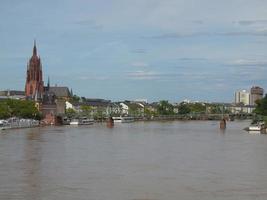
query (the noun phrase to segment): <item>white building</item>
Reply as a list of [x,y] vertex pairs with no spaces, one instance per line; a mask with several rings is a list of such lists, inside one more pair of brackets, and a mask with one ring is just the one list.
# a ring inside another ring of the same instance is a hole
[[250,92],[246,90],[243,90],[235,92],[235,104],[251,105],[250,99],[251,100],[250,96]]
[[73,104],[67,101],[65,102],[66,110],[69,109],[74,109],[74,108]]
[[121,102],[120,104],[121,108],[121,113],[124,115],[128,115],[129,113],[129,106],[124,103]]

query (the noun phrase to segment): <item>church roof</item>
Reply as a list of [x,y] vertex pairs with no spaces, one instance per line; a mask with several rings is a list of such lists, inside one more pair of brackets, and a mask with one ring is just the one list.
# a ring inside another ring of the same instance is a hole
[[49,92],[53,92],[56,96],[57,97],[70,97],[70,92],[68,88],[69,87],[57,87],[59,86],[51,87],[51,85],[49,88]]

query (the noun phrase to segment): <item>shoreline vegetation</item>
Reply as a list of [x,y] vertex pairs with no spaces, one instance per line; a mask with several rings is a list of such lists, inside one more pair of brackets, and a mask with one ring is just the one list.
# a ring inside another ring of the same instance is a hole
[[[185,120],[216,120],[218,121],[224,119],[230,121],[237,119],[243,120],[244,119],[248,119],[252,121],[252,124],[260,121],[265,123],[265,127],[267,123],[267,95],[262,99],[257,101],[255,111],[251,114],[242,113],[238,114],[234,114],[220,106],[215,104],[193,103],[186,103],[182,102],[175,107],[175,106],[167,101],[161,101],[157,104],[153,110],[145,106],[142,113],[138,113],[134,107],[130,107],[128,115],[120,113],[108,113],[104,114],[100,112],[93,112],[96,114],[92,115],[93,108],[89,106],[82,106],[80,113],[72,109],[67,109],[65,115],[58,116],[62,118],[66,117],[72,119],[81,117],[85,117],[96,120],[94,122],[106,122],[109,117],[113,117],[120,116],[125,117],[129,116],[134,118],[134,121],[162,121]],[[38,110],[36,105],[34,101],[26,100],[5,99],[5,100],[0,101],[0,120],[11,119],[9,118],[28,119],[37,120],[41,122],[42,118],[42,113]]]

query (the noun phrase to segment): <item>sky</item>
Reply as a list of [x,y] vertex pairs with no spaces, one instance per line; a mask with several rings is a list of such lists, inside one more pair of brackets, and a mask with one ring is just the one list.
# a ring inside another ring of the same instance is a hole
[[256,84],[267,90],[267,0],[261,0],[94,0],[0,0],[0,90],[11,89],[24,90],[27,63],[32,54],[33,42],[36,38],[38,52],[42,61],[45,85],[49,75],[51,85],[66,86],[72,89],[75,94],[90,98],[102,98],[116,101],[123,100],[146,99],[151,102],[165,99],[175,103],[186,99],[214,102],[234,102],[234,91],[242,89],[249,89]]

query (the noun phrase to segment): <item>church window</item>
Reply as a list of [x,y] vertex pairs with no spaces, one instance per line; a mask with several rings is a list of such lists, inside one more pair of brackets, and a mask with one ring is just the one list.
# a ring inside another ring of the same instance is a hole
[[31,84],[30,89],[30,94],[33,94],[33,86]]

